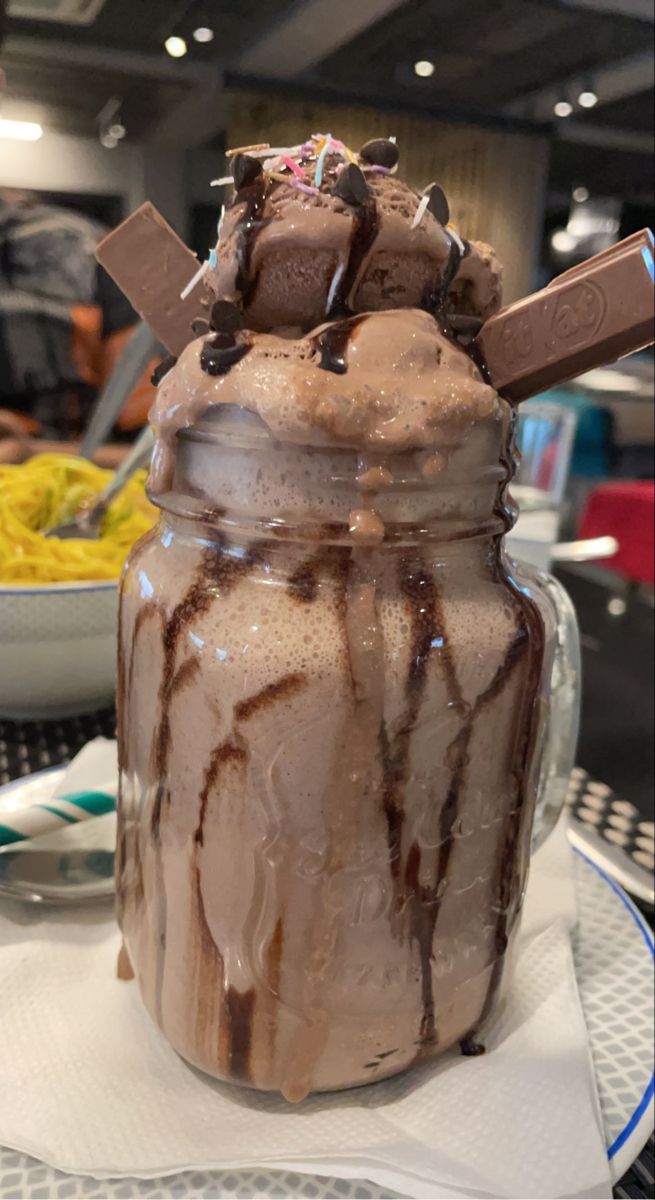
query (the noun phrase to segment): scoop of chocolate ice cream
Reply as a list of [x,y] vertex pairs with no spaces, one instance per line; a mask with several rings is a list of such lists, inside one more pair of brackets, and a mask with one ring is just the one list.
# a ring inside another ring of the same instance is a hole
[[[442,190],[432,184],[423,198],[381,162],[393,160],[383,150],[395,144],[381,140],[372,153],[364,147],[357,163],[347,161],[346,152],[326,155],[320,168],[310,145],[294,149],[295,157],[283,156],[296,170],[272,158],[249,169],[240,162],[234,172],[236,189],[222,223],[215,268],[208,271],[208,284],[217,297],[239,303],[248,328],[265,331],[284,324],[310,329],[329,317],[405,307],[424,307],[434,310],[442,304],[450,286],[448,308],[486,317],[500,304],[498,264],[465,243],[442,221],[449,216]],[[461,287],[450,287],[462,269],[466,273]]]
[[485,321],[500,308],[502,292],[502,267],[492,247],[485,243],[474,241],[467,244],[469,251],[461,260],[457,272],[448,292],[448,310],[457,314],[478,317]]

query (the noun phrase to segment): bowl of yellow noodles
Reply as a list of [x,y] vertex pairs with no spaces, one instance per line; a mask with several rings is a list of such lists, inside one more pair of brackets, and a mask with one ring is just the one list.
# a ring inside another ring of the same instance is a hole
[[21,464],[0,465],[0,716],[17,719],[60,717],[97,709],[112,702],[115,688],[116,641],[118,582],[126,556],[134,543],[155,524],[156,512],[144,493],[145,472],[138,473],[110,505],[97,540],[46,538],[46,530],[72,519],[79,510],[94,500],[112,474],[80,458],[64,454],[41,454]]

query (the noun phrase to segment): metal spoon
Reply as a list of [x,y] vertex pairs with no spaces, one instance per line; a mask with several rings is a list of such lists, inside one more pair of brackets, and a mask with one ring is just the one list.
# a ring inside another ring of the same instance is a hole
[[98,397],[79,451],[80,456],[91,460],[96,449],[104,442],[125,402],[151,360],[157,357],[159,349],[159,343],[150,329],[144,322],[140,322],[136,327],[117,362],[111,375]]
[[134,475],[150,458],[154,442],[154,436],[150,427],[146,426],[117,470],[112,478],[98,496],[91,507],[80,510],[72,522],[56,526],[46,532],[46,537],[95,539],[99,537],[100,527],[110,504]]

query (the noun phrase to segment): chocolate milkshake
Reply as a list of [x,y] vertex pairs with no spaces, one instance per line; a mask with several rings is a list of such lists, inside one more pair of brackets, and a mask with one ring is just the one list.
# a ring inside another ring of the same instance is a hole
[[498,992],[517,925],[525,882],[555,615],[539,585],[515,579],[502,554],[502,536],[513,519],[505,491],[512,471],[512,408],[486,382],[468,349],[472,336],[500,302],[500,269],[489,247],[468,244],[450,224],[446,198],[436,184],[420,196],[396,177],[397,149],[392,141],[371,142],[355,155],[339,141],[315,138],[291,149],[256,148],[233,155],[234,190],[205,279],[212,292],[207,323],[161,379],[152,417],[157,440],[150,485],[163,519],[129,559],[122,586],[119,674],[120,799],[116,889],[125,943],[146,1007],[169,1041],[190,1062],[215,1076],[300,1099],[310,1092],[372,1082],[458,1045],[473,1053]]

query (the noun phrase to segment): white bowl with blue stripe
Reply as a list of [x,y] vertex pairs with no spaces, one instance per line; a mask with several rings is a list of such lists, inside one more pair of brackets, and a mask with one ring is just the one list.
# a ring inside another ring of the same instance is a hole
[[116,581],[17,586],[0,585],[0,717],[15,719],[40,719],[59,718],[96,710],[112,703],[115,693],[118,586]]

